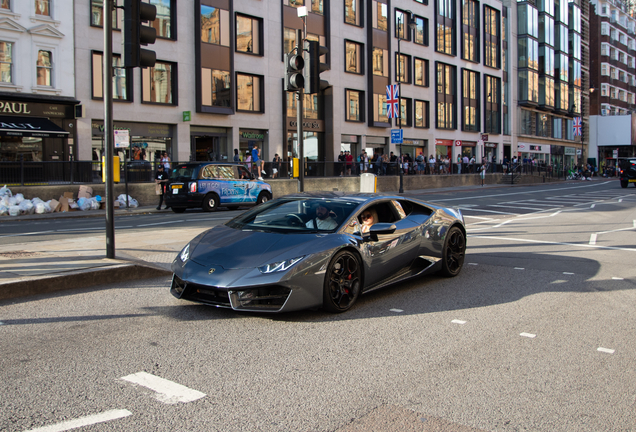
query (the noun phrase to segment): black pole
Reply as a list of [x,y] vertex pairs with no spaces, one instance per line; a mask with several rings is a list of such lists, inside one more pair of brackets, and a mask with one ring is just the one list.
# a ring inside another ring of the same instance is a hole
[[[399,129],[402,130],[401,113],[401,98],[402,94],[401,89],[401,54],[400,43],[402,35],[402,29],[404,12],[399,18],[400,27],[398,39],[398,92],[399,93],[398,100],[398,119]],[[399,193],[402,194],[404,193],[403,182],[403,160],[402,145],[403,137],[399,145],[399,153],[400,153],[398,161],[399,177]]]
[[[304,158],[303,125],[304,94],[304,89],[301,87],[297,93],[298,100],[297,103],[297,135],[299,151],[299,191],[304,193]],[[303,56],[303,30],[297,29],[296,33],[297,47],[297,55]]]
[[114,155],[113,116],[112,103],[113,95],[112,82],[113,78],[112,55],[112,22],[113,0],[104,0],[103,4],[104,30],[104,53],[103,76],[104,98],[104,141],[106,148],[106,156],[105,165],[106,173],[105,177],[106,183],[105,187],[106,203],[106,252],[107,258],[115,259],[114,208],[113,163]]

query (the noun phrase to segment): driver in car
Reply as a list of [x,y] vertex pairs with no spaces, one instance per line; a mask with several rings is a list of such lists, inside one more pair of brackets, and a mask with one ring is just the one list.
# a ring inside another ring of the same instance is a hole
[[335,229],[338,225],[337,221],[334,219],[335,213],[331,211],[324,203],[320,203],[316,208],[316,217],[311,219],[306,223],[306,227],[312,229],[326,230],[330,230]]

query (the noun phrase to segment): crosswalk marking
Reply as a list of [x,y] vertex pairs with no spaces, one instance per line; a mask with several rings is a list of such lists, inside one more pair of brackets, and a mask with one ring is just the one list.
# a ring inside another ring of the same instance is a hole
[[190,402],[205,397],[206,394],[173,382],[145,372],[139,372],[121,378],[121,379],[150,389],[156,392],[155,398],[161,402],[168,404],[185,403]]
[[120,409],[118,410],[112,410],[97,414],[66,421],[52,425],[31,429],[25,432],[62,432],[82,427],[110,421],[129,416],[133,413],[125,409]]

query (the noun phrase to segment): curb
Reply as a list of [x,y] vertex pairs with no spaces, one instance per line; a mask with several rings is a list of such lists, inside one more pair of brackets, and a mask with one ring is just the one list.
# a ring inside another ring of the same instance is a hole
[[4,283],[0,283],[0,301],[68,290],[86,288],[99,285],[154,278],[171,275],[173,273],[163,269],[136,264],[129,264],[123,263],[101,268],[92,268],[50,276],[31,278]]

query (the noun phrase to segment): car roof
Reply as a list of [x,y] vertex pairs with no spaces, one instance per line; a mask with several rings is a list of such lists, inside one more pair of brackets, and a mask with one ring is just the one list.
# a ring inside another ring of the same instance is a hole
[[314,192],[295,193],[283,196],[282,199],[287,198],[325,199],[336,199],[352,201],[361,204],[379,199],[402,200],[407,200],[434,208],[438,209],[443,207],[423,200],[411,197],[407,197],[388,193],[355,193],[339,191],[318,191]]

